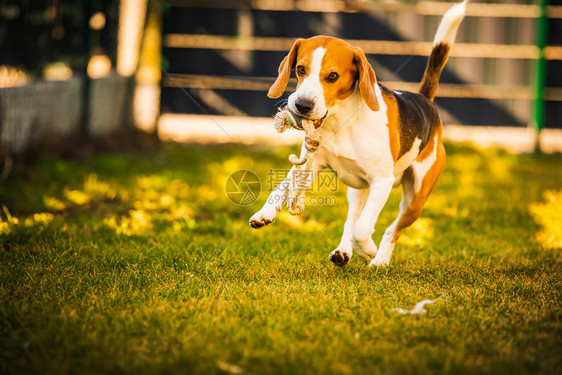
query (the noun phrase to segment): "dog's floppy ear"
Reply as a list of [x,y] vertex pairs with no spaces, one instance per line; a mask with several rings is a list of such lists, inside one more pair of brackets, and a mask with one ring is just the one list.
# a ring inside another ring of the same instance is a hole
[[358,82],[361,95],[368,107],[374,111],[378,111],[380,108],[379,103],[376,96],[375,85],[377,81],[374,70],[369,63],[362,49],[360,48],[354,48],[354,64],[356,65],[358,73]]
[[271,98],[278,98],[283,94],[290,79],[291,71],[295,67],[298,50],[300,44],[303,39],[297,39],[294,43],[288,55],[284,58],[279,67],[279,74],[276,80],[269,90],[267,95]]

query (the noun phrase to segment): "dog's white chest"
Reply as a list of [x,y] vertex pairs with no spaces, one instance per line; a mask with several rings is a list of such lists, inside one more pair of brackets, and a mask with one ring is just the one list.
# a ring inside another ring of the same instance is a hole
[[318,156],[322,159],[323,163],[335,172],[340,180],[347,185],[359,189],[368,188],[371,182],[377,179],[377,177],[385,177],[392,173],[393,167],[392,158],[388,150],[371,136],[367,137],[345,137],[345,135],[335,136],[324,144],[318,152]]
[[[361,189],[369,187],[370,183],[380,177],[387,177],[393,174],[393,162],[390,150],[386,113],[386,106],[383,104],[379,112],[363,111],[357,116],[352,116],[345,118],[334,118],[320,128],[321,136],[325,140],[317,155],[322,158],[324,164],[333,170],[341,181],[351,187]],[[381,96],[379,102],[384,103]]]

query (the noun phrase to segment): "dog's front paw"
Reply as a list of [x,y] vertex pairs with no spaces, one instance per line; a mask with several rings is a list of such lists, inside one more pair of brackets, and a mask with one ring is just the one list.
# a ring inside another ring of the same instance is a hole
[[256,213],[250,218],[249,223],[250,226],[255,229],[258,229],[273,222],[275,219],[278,213],[275,207],[268,209],[264,207],[264,208]]
[[377,248],[373,240],[369,238],[363,245],[354,240],[352,242],[352,246],[353,252],[357,254],[366,264],[370,264],[370,263],[375,257],[377,253]]
[[385,235],[382,240],[378,251],[374,257],[369,263],[369,267],[379,267],[388,266],[394,249],[395,243],[389,240],[391,237]]
[[373,258],[369,264],[369,267],[384,267],[389,265],[390,261],[390,257],[380,256],[377,254],[374,259]]
[[370,264],[375,257],[376,253],[376,247],[373,242],[367,250],[364,249],[360,247],[356,246],[353,247],[353,250],[365,263],[370,265]]
[[336,265],[342,267],[346,265],[349,261],[351,259],[352,253],[345,252],[344,250],[338,248],[330,253],[329,257],[330,258],[328,259]]

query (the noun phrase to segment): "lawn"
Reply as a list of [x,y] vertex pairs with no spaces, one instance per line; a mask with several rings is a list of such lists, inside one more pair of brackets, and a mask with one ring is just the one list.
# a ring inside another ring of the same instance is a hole
[[[230,173],[245,167],[256,172],[267,191],[271,169],[287,168],[290,149],[269,150],[252,148],[166,145],[151,152],[104,153],[72,160],[45,157],[32,163],[17,163],[8,180],[0,184],[2,209],[0,227],[0,373],[83,374],[114,373],[137,374],[179,373],[394,374],[434,373],[543,374],[562,373],[562,320],[561,307],[562,275],[562,156],[510,155],[494,149],[478,150],[467,146],[447,144],[448,164],[419,221],[402,235],[389,268],[368,268],[356,257],[343,269],[328,262],[328,254],[338,244],[347,211],[344,186],[315,188],[312,197],[332,197],[328,204],[309,204],[300,218],[284,213],[271,225],[256,232],[246,222],[268,197],[263,191],[257,202],[243,207],[232,204],[224,193],[225,182]],[[397,214],[400,190],[394,191],[376,226],[376,243]],[[425,315],[399,315],[393,308],[410,309],[423,299],[436,299]]]

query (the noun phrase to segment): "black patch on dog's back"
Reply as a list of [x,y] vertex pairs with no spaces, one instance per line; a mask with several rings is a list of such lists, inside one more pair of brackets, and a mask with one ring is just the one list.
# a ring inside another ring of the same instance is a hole
[[424,149],[431,137],[433,136],[434,130],[440,122],[440,118],[437,110],[434,104],[426,97],[417,93],[398,90],[394,91],[384,88],[392,93],[396,100],[399,118],[400,134],[400,147],[399,158],[410,150],[416,138],[421,139],[420,152]]

